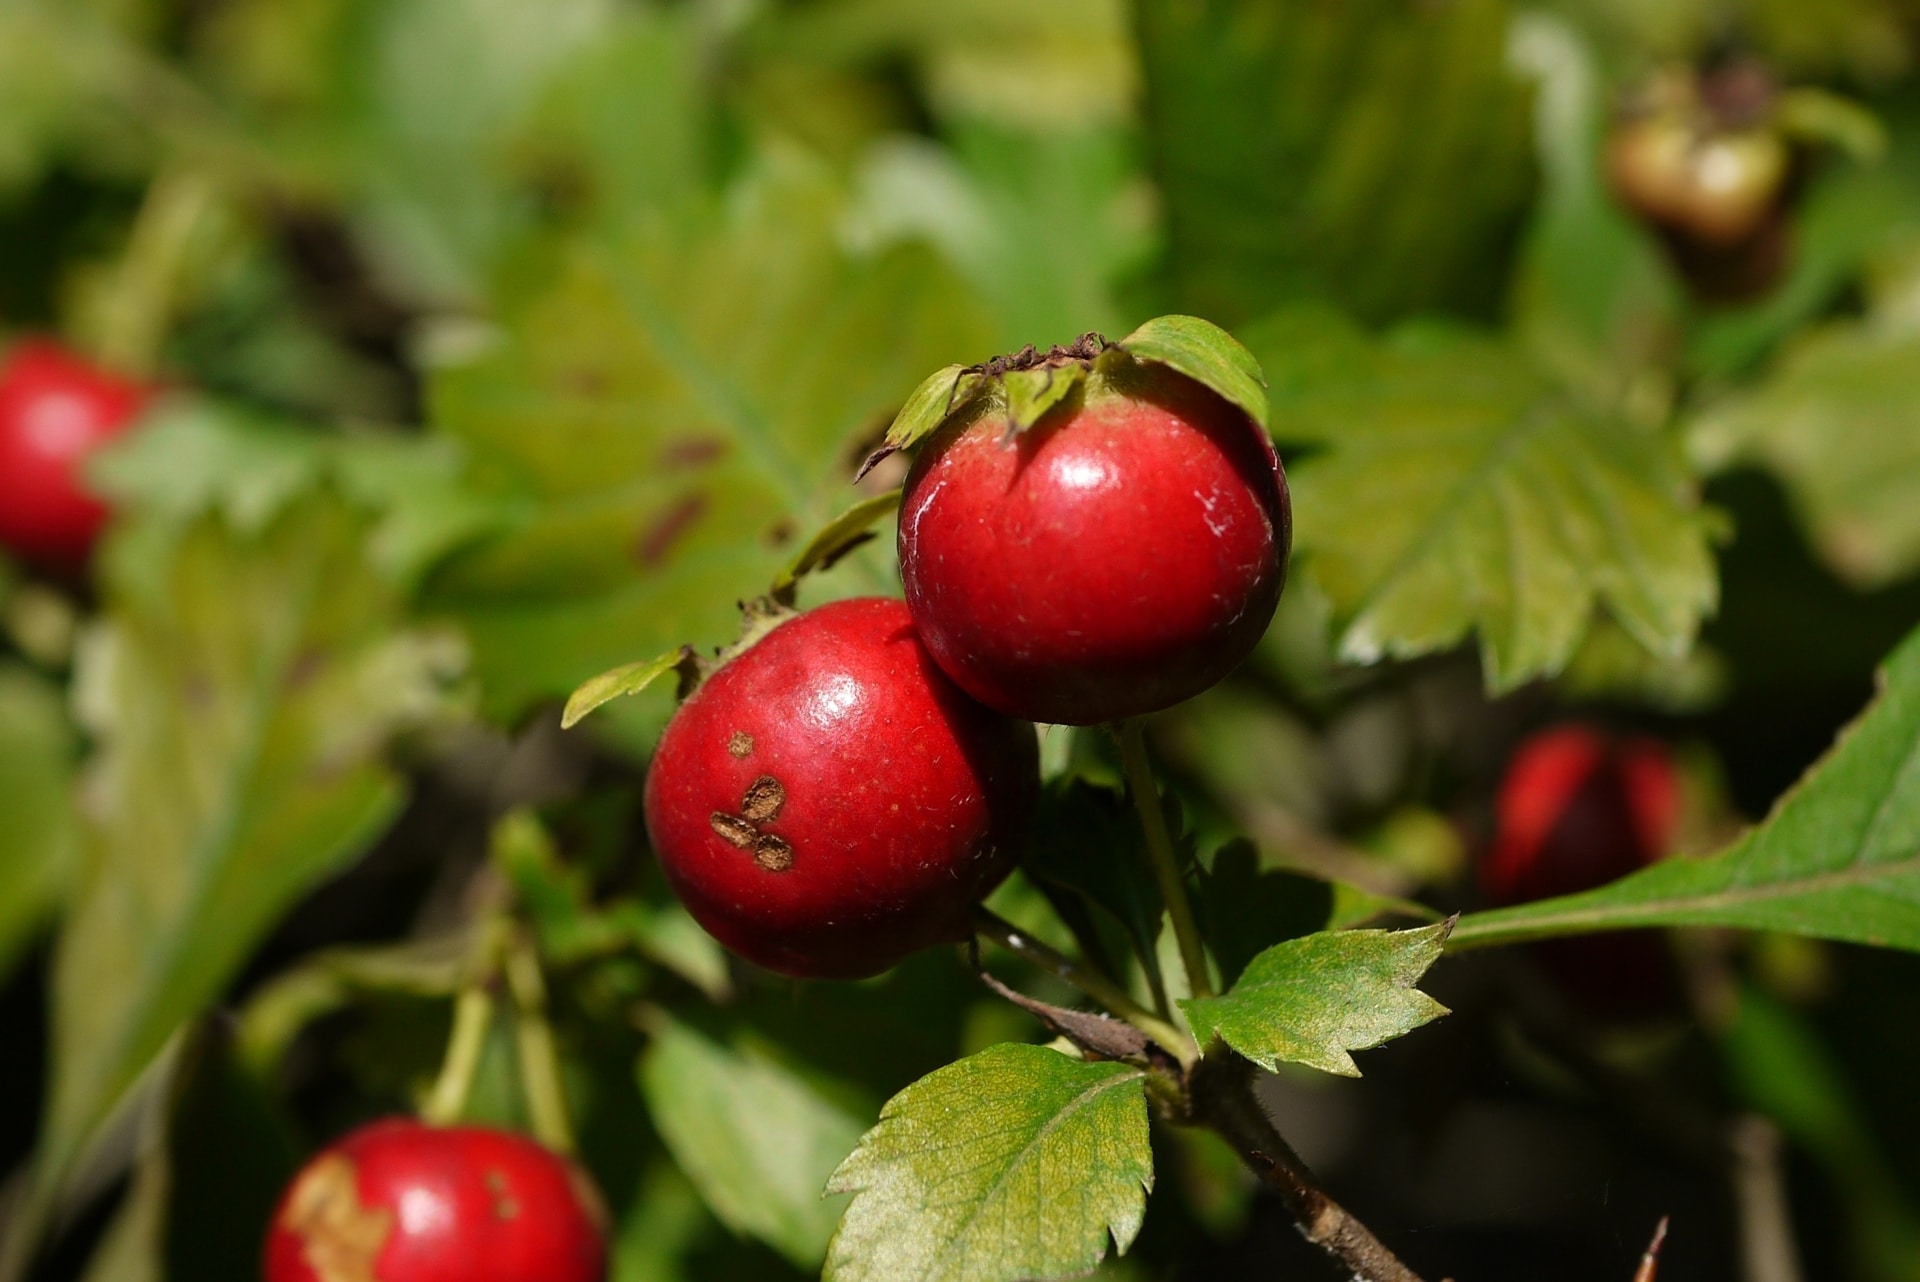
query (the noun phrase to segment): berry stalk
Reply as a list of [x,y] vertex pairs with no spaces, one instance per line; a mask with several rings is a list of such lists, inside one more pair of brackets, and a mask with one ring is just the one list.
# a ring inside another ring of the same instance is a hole
[[1127,783],[1139,812],[1152,867],[1169,914],[1192,996],[1205,997],[1213,995],[1205,952],[1178,862],[1146,751],[1142,727],[1137,719],[1121,721],[1118,731]]

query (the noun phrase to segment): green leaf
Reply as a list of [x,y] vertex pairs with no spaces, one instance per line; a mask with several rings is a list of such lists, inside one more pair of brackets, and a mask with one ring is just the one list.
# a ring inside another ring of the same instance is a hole
[[1203,384],[1246,412],[1257,423],[1266,428],[1269,411],[1265,377],[1255,356],[1229,333],[1210,322],[1193,316],[1167,315],[1148,321],[1116,344],[1137,360],[1160,363]]
[[1001,379],[1008,425],[1013,431],[1025,431],[1037,423],[1045,414],[1068,396],[1085,379],[1086,369],[1078,364],[1059,367],[1044,367],[1007,373]]
[[1504,258],[1531,193],[1529,93],[1507,67],[1508,9],[1500,0],[1473,0],[1436,6],[1396,0],[1359,0],[1333,8],[1310,0],[1135,0],[1132,6],[1146,81],[1145,124],[1153,171],[1165,203],[1174,299],[1179,306],[1234,327],[1292,297],[1332,299],[1374,321],[1441,309],[1492,312],[1506,278]]
[[108,607],[102,627],[82,646],[77,681],[88,727],[99,745],[86,780],[91,807],[84,868],[53,970],[53,1083],[39,1157],[38,1197],[48,1196],[89,1134],[185,1021],[217,997],[263,934],[299,896],[362,850],[396,814],[405,790],[383,755],[394,732],[444,714],[443,678],[457,658],[441,640],[402,628],[394,590],[361,556],[362,526],[335,503],[314,501],[294,506],[250,539],[209,518],[193,524],[158,564],[130,554],[149,547],[130,535],[111,548],[104,567]]
[[895,451],[909,447],[932,433],[955,412],[963,408],[989,387],[987,381],[967,372],[967,368],[956,364],[946,366],[924,379],[913,391],[890,425],[884,441],[887,448]]
[[877,1124],[833,1175],[829,1191],[855,1193],[829,1251],[825,1282],[999,1282],[1066,1277],[1090,1272],[1106,1255],[1109,1236],[1122,1254],[1139,1230],[1153,1173],[1141,1072],[1116,1063],[1086,1063],[1041,1047],[1004,1043],[942,1068],[890,1099]]
[[1715,470],[1741,463],[1760,463],[1780,477],[1822,560],[1848,582],[1862,589],[1878,588],[1920,570],[1920,379],[1920,325],[1884,320],[1835,322],[1802,335],[1763,383],[1706,411],[1690,427],[1690,449],[1703,464]]
[[1202,1041],[1217,1034],[1242,1055],[1272,1071],[1281,1062],[1301,1063],[1336,1075],[1359,1076],[1350,1052],[1384,1044],[1448,1012],[1414,986],[1440,955],[1452,922],[1402,931],[1360,930],[1319,933],[1277,944],[1254,958],[1231,990],[1221,997],[1185,999],[1179,1003]]
[[1671,858],[1593,892],[1465,916],[1449,946],[1477,947],[1553,936],[1649,926],[1719,926],[1771,930],[1920,951],[1920,631],[1907,638],[1885,664],[1879,696],[1763,822],[1719,854],[1706,858]]
[[569,698],[563,711],[561,723],[563,729],[571,728],[593,711],[611,700],[641,692],[666,673],[685,668],[695,657],[690,647],[683,646],[649,660],[632,662],[600,674],[579,686]]
[[1715,529],[1676,450],[1667,438],[1591,412],[1509,346],[1492,338],[1448,329],[1408,329],[1377,343],[1323,312],[1294,312],[1269,319],[1247,335],[1271,378],[1275,436],[1327,447],[1290,468],[1301,565],[1332,602],[1342,657],[1361,663],[1446,649],[1477,630],[1487,685],[1496,692],[1564,668],[1599,604],[1646,648],[1662,656],[1684,655],[1718,595],[1708,537]]
[[1074,778],[1053,780],[1044,788],[1023,868],[1033,878],[1082,896],[1114,919],[1148,969],[1154,985],[1159,984],[1155,944],[1161,932],[1164,904],[1150,871],[1137,814],[1121,792]]
[[[1083,115],[1063,115],[1042,130],[1007,127],[972,118],[957,123],[938,141],[915,134],[886,137],[869,148],[860,166],[851,223],[861,239],[884,245],[918,239],[934,245],[963,272],[995,314],[995,349],[1011,352],[1030,340],[1041,346],[1088,331],[1119,334],[1131,324],[1135,314],[1121,302],[1123,284],[1136,278],[1157,246],[1152,204],[1145,201],[1131,129],[1094,123]],[[993,32],[994,59],[1005,67],[1012,43],[1002,32],[1034,11],[1013,6],[981,15],[981,30]],[[1085,24],[1066,38],[1086,44]],[[1119,5],[1096,6],[1120,18]]]
[[1200,877],[1197,910],[1201,920],[1207,949],[1218,965],[1223,983],[1231,987],[1261,952],[1279,942],[1325,931],[1341,931],[1392,912],[1429,920],[1438,915],[1417,904],[1286,869],[1262,867],[1259,850],[1250,842],[1239,838],[1220,849]]
[[66,887],[76,852],[79,826],[72,800],[72,777],[77,744],[57,687],[24,665],[0,661],[0,814],[6,817],[0,825],[0,979],[5,979],[27,941],[52,910]]
[[802,1270],[819,1267],[842,1204],[824,1199],[822,1191],[838,1160],[860,1135],[860,1121],[792,1071],[765,1056],[733,1050],[663,1016],[640,1065],[640,1082],[653,1120],[674,1157],[719,1219],[733,1229],[767,1241]]
[[845,554],[871,537],[871,528],[899,508],[903,493],[898,488],[859,502],[841,513],[819,530],[774,579],[771,594],[776,601],[792,605],[799,579],[817,569],[828,569]]
[[[793,534],[825,522],[844,505],[850,473],[875,424],[940,355],[983,347],[979,316],[958,282],[924,251],[905,249],[868,260],[850,258],[836,240],[837,196],[818,176],[768,164],[698,236],[655,226],[606,251],[584,243],[557,247],[533,297],[509,303],[501,342],[475,364],[441,371],[432,387],[432,419],[466,448],[475,486],[515,511],[508,530],[457,557],[429,583],[429,599],[467,624],[490,711],[508,716],[538,697],[563,696],[586,673],[682,643],[719,642],[738,631],[734,602],[760,594],[790,557]],[[879,568],[853,557],[838,571],[870,591],[886,586]]]

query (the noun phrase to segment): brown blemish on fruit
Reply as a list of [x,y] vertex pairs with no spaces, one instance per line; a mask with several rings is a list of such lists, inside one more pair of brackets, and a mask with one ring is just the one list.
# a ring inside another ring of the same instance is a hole
[[737,759],[742,759],[751,754],[754,747],[754,738],[742,731],[735,730],[731,736],[727,745],[728,753]]
[[364,1206],[359,1199],[356,1167],[351,1159],[339,1153],[326,1155],[309,1166],[289,1193],[279,1224],[300,1240],[303,1260],[319,1282],[379,1282],[372,1270],[394,1227],[394,1214],[391,1209]]
[[747,787],[743,798],[741,815],[751,823],[757,825],[769,822],[777,817],[786,800],[786,793],[782,784],[771,775],[762,775]]
[[760,834],[753,847],[755,861],[763,869],[774,872],[785,871],[793,865],[794,853],[790,844],[778,837],[770,834]]
[[741,849],[753,849],[759,836],[753,825],[740,817],[716,811],[710,816],[710,824],[714,832],[730,844]]
[[483,1179],[493,1199],[493,1214],[496,1219],[506,1221],[516,1218],[520,1209],[518,1203],[511,1195],[509,1185],[505,1176],[498,1169],[490,1169]]
[[701,494],[689,494],[669,508],[644,531],[636,549],[636,554],[643,565],[653,567],[664,560],[672,548],[707,508],[707,498]]

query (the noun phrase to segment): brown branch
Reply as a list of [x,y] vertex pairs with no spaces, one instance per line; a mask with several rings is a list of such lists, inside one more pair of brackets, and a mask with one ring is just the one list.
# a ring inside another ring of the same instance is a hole
[[1264,1184],[1278,1195],[1304,1237],[1334,1258],[1358,1282],[1422,1282],[1413,1272],[1360,1221],[1334,1200],[1322,1187],[1277,1129],[1254,1093],[1255,1067],[1246,1060],[1214,1051],[1195,1066],[1190,1087],[1194,1120],[1216,1131],[1231,1144]]
[[1633,1282],[1656,1282],[1658,1257],[1669,1228],[1669,1217],[1663,1216],[1656,1225],[1650,1242],[1639,1263]]
[[1749,1114],[1735,1118],[1729,1127],[1729,1143],[1732,1153],[1731,1178],[1738,1214],[1742,1276],[1746,1282],[1799,1282],[1802,1276],[1797,1247],[1793,1235],[1782,1161],[1782,1138],[1775,1124],[1760,1116]]

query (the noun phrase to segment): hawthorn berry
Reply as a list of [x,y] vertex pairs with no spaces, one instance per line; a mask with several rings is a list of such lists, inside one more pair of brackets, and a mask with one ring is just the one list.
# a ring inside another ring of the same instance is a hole
[[1697,295],[1709,301],[1740,302],[1766,292],[1785,270],[1790,245],[1786,208],[1794,187],[1795,154],[1770,118],[1777,89],[1768,73],[1751,63],[1737,62],[1699,77],[1673,74],[1657,82],[1614,128],[1607,142],[1607,173],[1619,199],[1659,235],[1677,269]]
[[989,706],[1027,720],[1084,726],[1168,708],[1214,684],[1251,651],[1272,619],[1284,583],[1291,529],[1288,487],[1270,438],[1242,407],[1166,364],[1109,358],[1096,336],[1073,347],[1013,358],[1007,372],[1075,378],[1073,388],[1022,432],[993,412],[954,415],[926,441],[905,482],[897,545],[906,598],[927,648],[955,683]]
[[855,978],[880,973],[916,950],[969,936],[972,906],[1009,872],[1039,790],[1035,729],[977,704],[943,675],[922,646],[907,608],[896,599],[866,598],[834,602],[782,621],[713,673],[679,708],[660,741],[646,781],[644,804],[649,838],[672,886],[696,920],[731,951],[763,967],[794,977]]
[[83,563],[109,515],[106,506],[86,488],[82,473],[86,458],[97,448],[129,427],[148,403],[148,389],[105,372],[53,343],[34,339],[16,344],[0,364],[0,542],[27,560],[69,570]]
[[605,1275],[604,1210],[590,1179],[573,1163],[524,1136],[476,1126],[433,1127],[408,1119],[388,1119],[362,1127],[321,1152],[295,1176],[274,1212],[264,1252],[264,1282],[601,1282]]
[[[1647,866],[1670,852],[1680,814],[1677,775],[1664,746],[1648,738],[1617,738],[1577,723],[1536,733],[1516,751],[1496,798],[1497,834],[1480,870],[1483,893],[1495,905],[1506,906],[1594,889]],[[1649,1013],[1668,1001],[1673,985],[1670,965],[1657,937],[1642,931],[1546,941],[1532,949],[1547,970],[1587,1006],[1618,1014]]]

